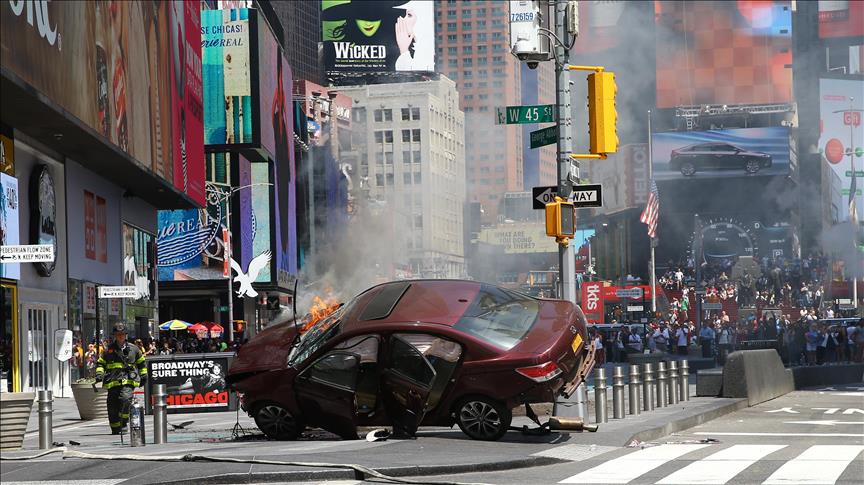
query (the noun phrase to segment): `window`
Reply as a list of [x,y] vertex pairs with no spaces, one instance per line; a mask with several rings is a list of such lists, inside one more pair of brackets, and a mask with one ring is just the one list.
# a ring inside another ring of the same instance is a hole
[[420,129],[413,129],[412,132],[412,140],[415,142],[420,142],[421,138]]
[[488,52],[487,46],[485,45],[478,45],[478,46],[477,50],[478,54],[484,54]]
[[463,42],[471,42],[472,40],[472,34],[470,33],[465,33],[467,34],[463,34],[462,37]]
[[495,182],[496,185],[503,185],[505,182],[504,178],[497,178]]
[[421,172],[415,172],[414,175],[414,184],[417,185],[421,184],[422,182],[422,176]]
[[[487,34],[484,32],[479,32],[477,36],[478,43],[479,42],[485,42],[487,39]],[[479,50],[479,45],[478,48]]]
[[503,34],[501,32],[497,31],[492,33],[493,40],[499,40],[503,38]]
[[484,17],[486,14],[486,9],[484,8],[479,8],[476,13],[478,17]]
[[448,22],[447,25],[447,30],[452,32],[457,30],[457,27],[455,22]]
[[390,361],[392,369],[403,377],[429,388],[431,387],[436,375],[435,370],[417,349],[402,339],[394,336],[391,340],[390,350]]
[[488,99],[488,94],[481,94],[477,97],[482,100]]
[[378,143],[383,143],[383,136],[384,136],[382,131],[376,131],[374,132],[375,142]]
[[463,54],[472,54],[473,52],[473,46],[471,45],[466,45],[464,46],[463,47]]
[[419,120],[420,118],[420,111],[419,107],[414,107],[416,108],[412,108],[411,111],[412,120]]
[[[384,132],[384,141],[387,143],[393,143],[393,132],[392,130],[388,130]],[[392,120],[392,113],[390,113],[391,122]],[[390,112],[390,109],[386,111]],[[386,120],[386,115],[385,118]]]
[[473,59],[471,58],[467,58],[463,59],[463,67],[470,68],[468,67],[473,67]]
[[502,56],[493,56],[493,64],[500,65],[500,64],[504,64],[504,61]]
[[404,129],[402,131],[402,142],[405,143],[410,142],[411,132],[410,130]]
[[311,380],[319,382],[324,384],[349,390],[354,390],[356,385],[359,362],[357,356],[349,353],[335,352],[322,357],[310,367],[308,372],[304,372],[304,376]]
[[469,21],[463,21],[462,24],[462,29],[465,30],[471,30],[472,28],[472,23]]
[[539,308],[537,301],[519,294],[487,285],[482,285],[481,289],[474,301],[455,325],[454,329],[468,333],[505,350],[515,347],[526,334],[533,324],[537,317]]
[[419,214],[414,216],[414,227],[417,228],[422,228],[423,224],[423,222],[422,215],[419,215]]
[[486,28],[486,21],[484,20],[477,20],[476,25],[478,29],[482,29]]
[[497,68],[495,70],[494,68],[493,76],[496,77],[504,77],[504,74],[503,69]]
[[456,42],[457,40],[457,35],[453,34],[451,34],[447,36],[448,43],[449,42]]
[[411,185],[412,181],[412,175],[410,172],[407,172],[403,173],[403,181],[404,185]]
[[492,22],[493,27],[503,27],[504,23],[503,20],[499,19],[493,19]]
[[494,44],[493,45],[493,52],[502,52],[505,50],[503,46],[502,45]]
[[471,11],[468,9],[462,9],[462,16],[465,17],[470,17],[471,15]]
[[378,109],[377,109],[375,110],[374,111],[374,121],[377,122],[382,122],[383,120],[383,115],[382,110]]
[[455,19],[456,17],[457,11],[454,9],[450,9],[447,11],[447,15],[448,19]]
[[419,150],[415,150],[413,153],[413,162],[416,163],[421,163],[421,155]]
[[402,162],[406,164],[412,163],[411,162],[411,152],[407,150],[403,150],[402,155]]
[[401,108],[401,119],[402,121],[406,121],[409,120],[410,111],[409,108]]
[[393,155],[395,154],[392,152],[385,152],[385,160],[387,164],[392,165],[394,160]]
[[378,152],[374,155],[376,155],[376,163],[379,165],[383,165],[384,158],[384,154],[382,152]]
[[464,82],[463,85],[464,88],[471,88],[473,87],[473,83],[471,82]]
[[386,181],[388,186],[393,186],[394,184],[394,175],[393,173],[390,173],[386,174]]
[[449,60],[448,58],[448,67],[458,67],[458,59],[454,58],[450,58]]

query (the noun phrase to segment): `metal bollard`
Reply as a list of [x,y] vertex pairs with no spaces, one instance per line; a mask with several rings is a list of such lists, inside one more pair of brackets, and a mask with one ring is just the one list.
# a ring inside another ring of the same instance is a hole
[[623,367],[619,366],[615,366],[613,372],[613,419],[622,419],[625,417],[624,394],[624,378]]
[[154,384],[152,394],[154,398],[153,411],[153,428],[154,444],[163,444],[167,442],[167,409],[166,398],[167,396],[165,384]]
[[629,381],[629,414],[634,415],[639,415],[641,411],[640,402],[641,390],[642,386],[639,371],[639,366],[634,364],[630,366]]
[[644,381],[643,379],[643,394],[642,407],[644,411],[652,411],[655,407],[655,389],[656,391],[653,367],[651,363],[645,363],[643,366]]
[[53,445],[53,402],[52,391],[48,390],[38,390],[38,408],[39,430],[39,449],[50,449]]
[[671,360],[669,363],[667,385],[667,390],[668,400],[671,405],[677,404],[679,400],[678,393],[678,370],[677,361]]
[[586,406],[587,400],[587,392],[586,385],[583,381],[570,398],[557,400],[553,403],[553,415],[558,417],[567,418],[580,418],[587,420]]
[[685,359],[681,361],[681,367],[679,373],[679,393],[682,401],[690,401],[689,390],[689,365],[688,360]]
[[667,384],[668,377],[665,362],[659,362],[658,364],[657,394],[657,407],[665,407],[668,405]]
[[595,389],[595,423],[608,423],[607,406],[607,389],[605,371],[601,366],[600,368],[595,369],[594,383]]

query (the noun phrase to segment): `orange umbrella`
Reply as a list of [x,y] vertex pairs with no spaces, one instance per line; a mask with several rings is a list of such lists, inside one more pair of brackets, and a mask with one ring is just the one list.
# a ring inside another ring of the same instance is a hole
[[198,337],[202,337],[206,334],[208,330],[207,326],[201,323],[197,323],[190,326],[188,329],[189,332],[194,332]]

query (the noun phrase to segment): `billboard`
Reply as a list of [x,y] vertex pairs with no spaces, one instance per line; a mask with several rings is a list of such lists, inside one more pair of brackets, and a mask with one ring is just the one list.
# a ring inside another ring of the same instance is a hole
[[719,1],[683,2],[663,0],[655,2],[657,108],[711,104],[744,104],[789,103],[792,98],[792,13],[790,0],[723,2]]
[[644,143],[623,145],[617,153],[610,154],[606,160],[589,160],[588,165],[589,180],[594,183],[600,183],[607,189],[602,192],[602,208],[598,209],[600,213],[609,214],[636,207],[641,207],[646,203],[649,183],[648,170],[648,146]]
[[[199,45],[197,21],[187,18],[193,13],[197,19],[197,2],[189,0],[182,2],[84,2],[13,1],[0,3],[0,49],[3,53],[3,67],[100,135],[108,143],[113,144],[170,183],[174,183],[175,165],[186,166],[186,182],[176,186],[189,188],[188,195],[203,203],[203,151],[196,146],[196,114],[193,106],[196,95],[200,105],[201,83],[195,71],[198,66],[195,54]],[[175,127],[175,105],[184,105],[185,126]],[[173,81],[182,81],[182,90],[172,86]],[[178,69],[182,69],[183,76],[172,75]]]
[[248,9],[236,9],[232,10],[201,10],[201,35],[204,96],[204,143],[208,145],[251,143],[253,138],[252,88],[250,58],[250,12],[255,13]]
[[346,75],[386,73],[397,71],[412,71],[431,72],[435,70],[434,59],[434,2],[418,0],[407,1],[403,0],[388,1],[370,0],[321,0],[321,21],[323,48],[323,63],[328,79]]
[[[847,198],[850,189],[852,164],[850,154],[850,144],[852,153],[859,153],[855,158],[855,170],[859,178],[864,170],[864,158],[860,153],[864,146],[864,111],[864,80],[820,79],[820,127],[819,150],[833,171],[840,180],[841,189]],[[838,216],[840,221],[848,219],[848,203],[840,204]],[[859,218],[864,217],[864,211],[858,210]],[[858,180],[857,185],[861,188],[862,181]]]
[[603,294],[604,282],[583,282],[581,289],[581,308],[589,324],[599,323],[603,323],[604,315],[604,299]]
[[864,3],[859,0],[818,0],[819,34],[820,38],[859,37],[864,36]]
[[747,176],[789,175],[790,171],[789,149],[789,130],[785,127],[770,127],[718,130],[656,133],[652,135],[654,176],[655,180],[725,178]]
[[518,222],[502,224],[494,227],[482,229],[479,236],[479,241],[486,243],[503,247],[506,254],[543,253],[556,253],[559,249],[554,239],[546,235],[545,223],[536,223]]
[[[0,205],[0,246],[12,245],[16,245],[20,244],[19,199],[18,180],[14,177],[0,171]],[[11,279],[20,279],[20,263],[4,263],[0,262],[0,277]]]
[[[155,384],[162,384],[166,386],[168,412],[175,413],[228,411],[236,409],[236,395],[228,389],[225,379],[233,354],[190,354],[174,356],[149,356],[147,362],[149,379]],[[145,400],[149,411],[152,403],[149,394],[150,387],[146,386],[148,395]]]

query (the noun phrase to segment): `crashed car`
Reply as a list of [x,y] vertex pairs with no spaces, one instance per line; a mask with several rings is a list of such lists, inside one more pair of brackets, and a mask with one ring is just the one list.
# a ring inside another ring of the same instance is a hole
[[358,426],[393,426],[395,432],[413,436],[419,426],[457,426],[470,437],[479,440],[498,440],[509,430],[513,408],[526,403],[553,402],[558,394],[571,395],[594,366],[594,350],[587,337],[585,317],[580,309],[568,301],[535,298],[488,284],[456,280],[413,280],[386,283],[370,288],[299,334],[297,325],[287,322],[265,330],[244,345],[228,371],[227,383],[241,394],[241,405],[268,437],[279,440],[293,440],[308,426],[321,428],[348,439],[356,439]]

